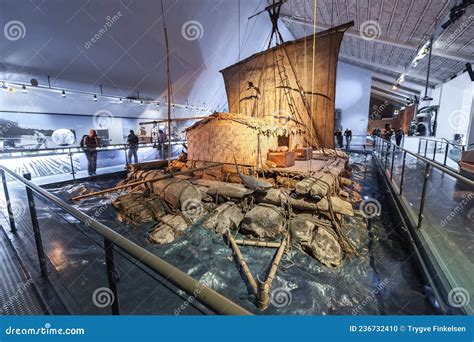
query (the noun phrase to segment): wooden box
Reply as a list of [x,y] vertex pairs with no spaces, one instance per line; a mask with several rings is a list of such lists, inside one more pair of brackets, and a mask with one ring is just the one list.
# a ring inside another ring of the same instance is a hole
[[289,152],[268,152],[267,159],[268,160],[274,163],[279,167],[287,167],[294,166],[295,164],[295,153],[296,152],[293,151]]
[[300,160],[305,161],[312,159],[312,153],[313,151],[311,147],[306,147],[308,148],[299,148],[295,149],[296,159],[296,160]]

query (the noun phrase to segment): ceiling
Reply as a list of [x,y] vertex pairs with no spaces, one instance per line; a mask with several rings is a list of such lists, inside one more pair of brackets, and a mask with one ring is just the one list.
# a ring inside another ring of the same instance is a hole
[[[394,95],[390,87],[416,56],[420,46],[445,20],[455,2],[451,0],[317,0],[316,26],[318,31],[353,20],[356,24],[346,32],[341,48],[339,60],[374,71],[374,77],[378,82],[377,87],[395,96],[406,93],[418,93],[424,89],[429,58],[425,57],[406,77],[405,91],[400,90]],[[470,6],[462,17],[447,29],[435,40],[430,73],[430,85],[434,86],[447,80],[465,70],[465,63],[474,61],[474,6]],[[313,0],[289,0],[282,8],[282,20],[294,36],[298,38],[312,33],[314,4]],[[365,34],[367,28],[372,28],[373,36]]]

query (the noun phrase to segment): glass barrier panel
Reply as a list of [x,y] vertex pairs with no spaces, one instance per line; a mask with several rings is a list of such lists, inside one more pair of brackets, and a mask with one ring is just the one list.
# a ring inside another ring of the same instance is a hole
[[190,295],[179,289],[155,272],[128,255],[126,252],[115,246],[114,255],[116,270],[120,279],[118,285],[120,305],[120,313],[123,315],[195,315],[212,314],[214,313],[198,302],[195,296]]
[[[457,293],[460,300],[467,298],[474,293],[474,188],[438,170],[434,170],[431,174],[428,182],[421,229],[420,231],[426,242],[452,287]],[[458,303],[468,307],[470,312],[474,312],[474,303],[467,300],[463,303]]]

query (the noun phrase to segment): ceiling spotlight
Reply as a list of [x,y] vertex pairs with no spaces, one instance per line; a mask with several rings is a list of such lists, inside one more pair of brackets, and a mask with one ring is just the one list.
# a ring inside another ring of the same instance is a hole
[[425,96],[421,99],[424,101],[431,101],[434,99],[428,96]]
[[143,106],[143,100],[141,100],[140,103],[141,106]]
[[97,100],[97,96],[98,95],[94,94],[93,99],[94,102],[97,102],[98,98]]
[[122,98],[119,98],[119,103],[122,104],[123,103]]
[[7,90],[8,90],[8,86],[4,83],[6,82],[2,82],[2,89]]
[[62,97],[65,98],[66,98],[66,94],[64,90],[62,92]]
[[22,93],[26,94],[27,92],[26,86],[24,85],[22,85]]
[[398,84],[394,84],[392,87],[392,90],[396,91],[397,89],[398,91]]
[[160,103],[158,101],[156,104],[156,107],[160,107]]

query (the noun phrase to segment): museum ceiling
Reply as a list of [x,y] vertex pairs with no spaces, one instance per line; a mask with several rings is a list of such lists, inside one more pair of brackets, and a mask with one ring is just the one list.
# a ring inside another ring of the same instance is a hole
[[[374,71],[379,79],[395,80],[412,61],[420,47],[437,27],[445,22],[453,4],[452,0],[334,0],[317,0],[317,31],[353,20],[356,25],[345,34],[339,57],[342,61]],[[462,17],[435,39],[431,68],[430,85],[442,83],[464,70],[466,62],[474,61],[474,46],[473,42],[474,30],[473,20],[474,6],[470,6]],[[283,14],[282,19],[292,34],[298,38],[312,33],[314,2],[305,0],[290,0],[282,9]],[[413,89],[420,90],[426,77],[428,58],[424,58],[406,77]],[[363,30],[371,30],[372,37],[365,35]],[[384,86],[390,88],[390,84]]]

